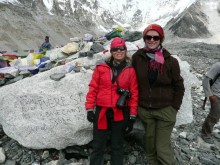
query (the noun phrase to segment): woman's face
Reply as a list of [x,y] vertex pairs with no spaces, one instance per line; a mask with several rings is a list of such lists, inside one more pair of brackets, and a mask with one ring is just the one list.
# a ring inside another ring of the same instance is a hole
[[127,50],[125,50],[127,49],[123,46],[119,47],[116,47],[111,49],[111,53],[115,61],[121,62],[125,59]]
[[151,30],[147,32],[144,38],[145,43],[149,49],[153,49],[157,48],[160,44],[160,38],[159,33],[153,30]]

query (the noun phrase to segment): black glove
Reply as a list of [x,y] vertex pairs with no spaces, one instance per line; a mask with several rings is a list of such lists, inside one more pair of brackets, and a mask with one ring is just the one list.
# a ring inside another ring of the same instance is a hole
[[136,117],[134,116],[130,116],[130,119],[129,119],[125,128],[124,133],[127,134],[131,132],[133,128],[133,126],[135,122]]
[[87,120],[90,122],[94,122],[95,115],[93,111],[87,111]]

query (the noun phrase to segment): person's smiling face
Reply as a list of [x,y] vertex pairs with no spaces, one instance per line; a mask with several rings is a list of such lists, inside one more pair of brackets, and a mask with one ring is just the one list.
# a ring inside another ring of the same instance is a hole
[[116,47],[111,49],[111,53],[115,61],[116,61],[120,62],[124,60],[126,56],[126,48],[123,46],[119,47]]
[[160,44],[160,37],[158,32],[153,30],[151,30],[147,32],[144,38],[144,40],[146,44],[149,49],[153,49],[157,48]]

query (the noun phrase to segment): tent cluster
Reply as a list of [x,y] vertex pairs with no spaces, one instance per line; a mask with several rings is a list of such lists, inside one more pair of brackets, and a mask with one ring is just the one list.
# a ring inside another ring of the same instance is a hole
[[[123,29],[117,28],[118,29],[113,29],[113,31],[100,38],[94,39],[93,35],[89,34],[85,34],[83,38],[73,37],[75,38],[69,38],[71,42],[61,47],[51,49],[46,51],[44,55],[35,50],[4,51],[0,51],[0,86],[1,86],[13,83],[27,77],[29,77],[38,73],[49,70],[56,66],[63,65],[64,71],[67,72],[79,72],[80,64],[76,64],[75,66],[65,65],[66,64],[74,59],[89,56],[87,57],[92,57],[94,53],[104,52],[106,51],[105,44],[110,42],[111,39],[117,37],[121,37],[128,41],[132,42],[138,40],[142,38],[141,32],[134,31],[132,32],[127,31],[123,31]],[[55,77],[51,76],[51,79],[57,80],[65,75],[59,75],[57,79],[57,75],[53,75]],[[120,31],[120,35],[115,35],[116,33],[119,34]]]

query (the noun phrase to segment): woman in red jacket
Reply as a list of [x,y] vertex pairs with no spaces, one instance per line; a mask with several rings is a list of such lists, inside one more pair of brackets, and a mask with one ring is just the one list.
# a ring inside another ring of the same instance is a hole
[[138,94],[138,89],[136,77],[136,74],[131,64],[130,58],[127,57],[127,48],[124,40],[117,37],[112,40],[110,47],[111,57],[105,61],[101,62],[97,64],[93,74],[92,79],[89,85],[89,90],[86,97],[86,102],[85,104],[87,112],[87,118],[89,122],[93,122],[93,151],[90,158],[90,165],[103,165],[103,160],[104,151],[107,141],[110,137],[111,143],[111,165],[123,165],[123,150],[124,134],[129,132],[133,129],[133,125],[137,114]]

